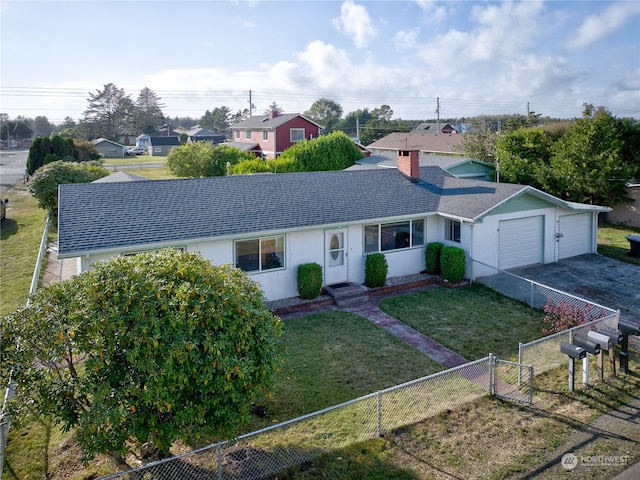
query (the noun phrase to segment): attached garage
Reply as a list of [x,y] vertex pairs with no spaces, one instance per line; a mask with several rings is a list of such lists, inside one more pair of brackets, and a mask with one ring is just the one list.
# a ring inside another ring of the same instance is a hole
[[502,270],[543,262],[543,216],[536,216],[500,221],[499,226],[499,268]]
[[589,212],[584,214],[579,214],[559,216],[558,229],[558,258],[562,259],[584,254],[592,253],[592,216]]

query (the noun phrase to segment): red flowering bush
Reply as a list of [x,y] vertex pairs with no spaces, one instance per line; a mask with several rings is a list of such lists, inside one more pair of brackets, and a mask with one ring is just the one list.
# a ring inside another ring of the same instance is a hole
[[548,299],[547,303],[544,307],[545,316],[543,321],[546,325],[542,330],[543,335],[551,335],[602,317],[605,315],[605,311],[593,312],[593,306],[589,304],[585,304],[584,306],[572,305],[566,300],[556,304],[552,299]]

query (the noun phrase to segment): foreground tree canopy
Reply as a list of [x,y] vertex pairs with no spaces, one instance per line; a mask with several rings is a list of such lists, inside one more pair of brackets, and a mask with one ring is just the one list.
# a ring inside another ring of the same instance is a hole
[[54,215],[57,215],[58,201],[58,186],[62,184],[81,183],[88,183],[109,175],[109,172],[97,163],[88,162],[80,163],[59,160],[47,164],[37,170],[29,184],[29,189],[31,193],[36,199],[39,207],[48,211]]
[[99,452],[109,455],[120,468],[129,468],[126,454],[143,446],[149,460],[167,455],[172,443],[179,439],[187,443],[209,435],[229,434],[233,428],[248,420],[251,402],[258,393],[270,388],[283,356],[277,342],[281,322],[265,307],[260,289],[244,272],[229,266],[215,266],[197,254],[167,250],[117,258],[96,264],[94,270],[36,291],[29,305],[2,319],[0,378],[7,380],[12,369],[19,401],[10,402],[10,411],[15,421],[34,411],[53,418],[65,431],[76,429],[77,439],[89,459]]

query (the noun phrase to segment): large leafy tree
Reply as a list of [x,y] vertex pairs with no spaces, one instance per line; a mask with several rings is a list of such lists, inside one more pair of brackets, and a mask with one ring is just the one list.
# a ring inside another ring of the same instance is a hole
[[161,102],[161,98],[152,90],[145,86],[141,91],[133,106],[130,124],[130,128],[137,133],[154,134],[157,130],[158,126],[164,122],[164,115],[161,109],[166,106]]
[[249,109],[239,109],[236,113],[231,115],[230,118],[230,125],[234,125],[243,121],[247,119],[251,116],[251,113]]
[[79,140],[73,139],[75,150],[75,161],[80,162],[87,162],[99,160],[102,158],[99,152],[95,147],[92,142],[85,140]]
[[102,137],[112,140],[117,140],[119,133],[125,133],[129,127],[129,125],[133,111],[133,103],[130,98],[123,89],[118,88],[112,83],[104,85],[104,90],[98,90],[94,93],[89,93],[88,100],[89,104],[87,109],[84,113],[84,122],[92,124]]
[[166,167],[170,172],[179,177],[200,177],[223,176],[227,174],[227,163],[231,166],[242,161],[255,159],[254,155],[244,152],[237,148],[225,145],[214,146],[211,142],[192,142],[171,150],[166,161]]
[[224,106],[214,108],[212,111],[207,110],[200,121],[200,126],[224,134],[229,130],[232,114],[230,108]]
[[100,453],[106,454],[122,469],[130,468],[126,456],[133,451],[146,461],[168,456],[172,443],[177,440],[189,443],[210,435],[230,435],[238,425],[248,421],[252,399],[271,387],[283,356],[277,342],[281,322],[265,307],[260,287],[243,272],[230,266],[215,266],[197,254],[166,250],[160,252],[121,257],[95,264],[93,270],[39,290],[31,297],[31,304],[2,319],[0,378],[7,379],[11,368],[20,400],[9,405],[16,419],[22,417],[31,410],[53,418],[66,431],[75,429],[78,442],[88,458]]
[[296,171],[314,171],[341,170],[354,165],[357,160],[363,158],[363,154],[351,139],[344,133],[340,131],[335,131],[327,135],[319,137],[312,140],[307,140],[297,143],[284,151],[278,160],[284,163],[291,161],[295,163]]
[[547,192],[568,200],[592,204],[613,205],[627,200],[626,182],[638,172],[637,166],[624,157],[623,133],[619,128],[618,121],[603,107],[595,108],[591,105],[586,105],[582,118],[578,119],[568,131],[553,146],[549,169],[543,180],[544,187]]
[[55,128],[53,124],[51,124],[46,116],[36,116],[34,120],[34,129],[35,135],[42,136],[48,136],[53,133]]
[[500,161],[499,171],[500,179],[507,182],[531,185],[537,188],[542,188],[542,179],[548,170],[551,153],[551,147],[552,143],[543,130],[539,128],[515,130],[498,136],[495,143],[496,153],[496,159]]
[[322,125],[325,132],[329,133],[334,130],[335,130],[343,114],[343,110],[342,106],[333,100],[326,98],[320,98],[312,104],[308,111],[304,112],[304,116]]
[[465,134],[461,143],[463,152],[466,157],[477,159],[490,163],[495,163],[497,134],[489,128],[478,126],[471,131]]
[[108,175],[108,171],[98,164],[87,162],[81,163],[58,160],[49,163],[38,169],[33,176],[32,180],[29,184],[29,190],[38,202],[38,206],[48,211],[54,215],[57,215],[58,201],[58,187],[60,184],[79,183],[88,183]]
[[358,137],[360,140],[360,131],[372,117],[371,112],[366,108],[360,109],[348,113],[337,125],[336,129],[341,130],[351,137]]
[[19,117],[14,120],[10,120],[3,122],[0,126],[0,139],[5,140],[13,140],[28,139],[33,135],[33,131],[29,124],[30,120]]

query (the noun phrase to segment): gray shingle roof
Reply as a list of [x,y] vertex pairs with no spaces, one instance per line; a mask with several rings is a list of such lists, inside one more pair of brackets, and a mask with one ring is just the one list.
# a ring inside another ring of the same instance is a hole
[[[244,175],[196,179],[165,180],[113,183],[69,184],[60,186],[58,227],[60,256],[74,256],[94,250],[107,250],[145,245],[254,234],[260,232],[279,231],[381,218],[436,212],[439,199],[436,189],[418,188],[395,170],[347,171]],[[439,185],[448,174],[438,167],[428,167],[424,172],[429,179]]]
[[155,146],[177,146],[181,145],[178,136],[151,136],[150,139],[150,145]]
[[278,174],[261,174],[189,179],[78,184],[67,184],[59,186],[58,249],[60,258],[72,257],[95,251],[134,248],[140,249],[220,238],[236,237],[309,228],[421,215],[432,213],[472,220],[480,218],[496,206],[518,195],[532,194],[554,204],[577,210],[607,210],[600,207],[568,203],[527,186],[455,178],[437,166],[420,167],[420,181],[414,184],[395,169],[385,169]]
[[297,113],[291,114],[281,114],[271,119],[268,115],[258,116],[253,116],[243,121],[233,125],[231,128],[234,130],[239,129],[273,129],[288,122],[289,121],[297,117],[303,118],[309,122],[323,129],[323,127],[302,115]]

